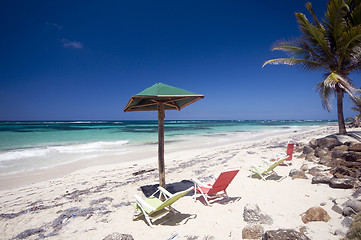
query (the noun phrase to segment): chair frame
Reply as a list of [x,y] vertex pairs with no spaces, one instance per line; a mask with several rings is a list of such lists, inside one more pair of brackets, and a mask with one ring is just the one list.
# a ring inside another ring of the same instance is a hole
[[[158,219],[172,211],[173,214],[180,213],[180,212],[170,206],[193,189],[194,188],[190,188],[186,190],[173,194],[169,192],[165,189],[161,187],[158,187],[158,190],[154,193],[147,199],[157,199],[159,206],[155,207],[147,203],[147,202],[137,195],[134,195],[136,202],[134,205],[135,207],[133,216],[133,220],[137,219],[144,215],[145,219],[151,228],[153,226],[152,219]],[[160,191],[159,198],[154,196]],[[175,198],[179,198],[173,201],[171,200]],[[163,202],[162,200],[164,196],[165,200]],[[166,222],[167,220],[163,222],[162,223]],[[139,212],[139,214],[136,213]]]
[[282,159],[286,158],[285,161],[281,166],[288,166],[292,165],[292,161],[293,157],[294,147],[295,143],[289,142],[287,146],[286,154],[284,153],[280,153],[276,155],[277,156],[270,161],[278,161]]
[[279,160],[275,162],[271,165],[269,165],[267,169],[253,164],[251,164],[251,168],[248,170],[252,172],[252,173],[260,176],[262,180],[266,181],[266,177],[277,173],[274,170],[275,168],[286,161],[287,158],[285,158],[280,160]]
[[[192,179],[192,180],[194,184],[194,193],[193,197],[196,201],[197,199],[197,193],[199,193],[204,199],[207,205],[211,206],[212,203],[207,200],[209,199],[213,199],[221,197],[225,197],[229,198],[228,194],[226,190],[231,182],[232,182],[234,178],[238,173],[241,167],[239,166],[238,166],[236,167],[225,168],[219,175],[212,185],[202,183],[200,180],[196,179]],[[225,186],[224,189],[218,190],[216,188],[212,188],[216,185],[217,181],[220,181],[222,174],[229,172],[233,172],[231,171],[237,171],[234,175]],[[210,190],[206,193],[202,190],[202,187],[206,188]],[[214,189],[214,192],[212,192],[212,189]],[[222,192],[224,193],[219,193]]]

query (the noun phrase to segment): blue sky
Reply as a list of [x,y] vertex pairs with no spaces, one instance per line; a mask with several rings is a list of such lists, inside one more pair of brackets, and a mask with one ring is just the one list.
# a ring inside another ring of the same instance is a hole
[[[157,112],[139,112],[123,113],[123,109],[131,96],[156,83],[161,82],[205,95],[204,99],[180,111],[166,111],[166,119],[337,119],[335,100],[331,114],[323,109],[315,87],[323,78],[323,72],[304,72],[296,67],[269,65],[262,69],[263,62],[272,58],[285,56],[282,52],[274,52],[270,50],[274,41],[300,36],[294,12],[307,12],[304,0],[222,1],[74,1],[6,0],[0,2],[0,120],[112,120],[157,119]],[[312,3],[316,12],[321,19],[326,9],[326,0],[313,0]],[[353,115],[347,95],[344,102],[345,117]],[[361,86],[360,75],[352,74],[356,88]]]

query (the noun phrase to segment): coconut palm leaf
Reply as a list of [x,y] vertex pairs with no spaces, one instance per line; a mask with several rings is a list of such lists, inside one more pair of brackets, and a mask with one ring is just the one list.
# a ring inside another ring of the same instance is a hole
[[326,72],[326,76],[324,80],[315,86],[321,98],[321,102],[324,108],[329,111],[331,110],[330,101],[333,92],[336,95],[339,127],[340,134],[346,134],[342,105],[344,93],[349,94],[351,98],[355,98],[355,93],[360,91],[354,88],[351,80],[347,77],[352,71],[361,69],[361,0],[328,0],[327,9],[325,17],[321,23],[316,16],[311,3],[307,3],[306,7],[313,19],[313,23],[309,21],[303,13],[296,13],[295,15],[301,34],[299,38],[289,41],[277,41],[272,50],[279,50],[285,52],[290,58],[279,58],[266,61],[263,66],[270,64],[278,64],[295,65],[300,67],[305,70],[315,70],[322,69]]

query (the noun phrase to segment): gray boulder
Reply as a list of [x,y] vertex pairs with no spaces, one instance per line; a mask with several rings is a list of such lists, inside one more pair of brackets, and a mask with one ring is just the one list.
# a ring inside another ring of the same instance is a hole
[[330,182],[330,186],[333,188],[349,189],[354,187],[355,181],[355,179],[354,178],[345,176],[344,178],[334,178],[336,177],[331,178]]
[[361,143],[351,142],[349,144],[349,150],[352,151],[361,152]]
[[338,146],[342,144],[335,138],[329,137],[325,137],[327,138],[321,138],[316,140],[317,144],[320,148],[329,149],[329,150],[336,146]]
[[307,155],[314,152],[314,151],[310,146],[306,145],[303,147],[303,152],[302,153],[306,155]]
[[338,158],[340,158],[345,159],[346,157],[349,153],[348,151],[337,150],[333,150],[331,155],[333,159]]
[[312,167],[312,168],[308,170],[308,174],[313,175],[311,176],[315,176],[319,174],[321,174],[319,173],[323,171],[318,167]]
[[350,207],[344,207],[343,210],[342,215],[345,216],[350,216],[354,214],[356,214],[356,212]]
[[361,201],[355,200],[349,200],[347,201],[343,204],[341,204],[345,207],[349,207],[351,208],[356,212],[360,212],[361,210]]
[[320,158],[321,157],[326,156],[328,153],[329,152],[324,149],[320,148],[316,148],[314,154],[315,156]]
[[332,147],[332,151],[349,151],[349,147],[346,145],[339,145],[341,146],[337,146],[333,148]]
[[267,224],[271,225],[273,223],[273,219],[270,216],[263,213],[261,211],[258,205],[256,204],[247,204],[244,208],[243,217],[245,222],[252,223],[256,223]]
[[318,163],[324,165],[328,165],[331,161],[332,163],[332,157],[328,155],[324,155],[326,156],[321,157]]
[[328,184],[330,183],[330,179],[332,179],[327,175],[323,174],[319,174],[317,175],[312,178],[312,182],[310,183],[315,184]]
[[337,213],[342,214],[343,214],[343,209],[339,206],[340,205],[334,204],[331,209]]
[[351,162],[355,162],[360,160],[361,158],[361,152],[349,151],[347,155],[346,155],[344,159],[347,161]]
[[350,227],[352,222],[353,222],[353,218],[352,218],[348,216],[346,217],[342,220],[341,225],[347,228],[348,228]]
[[293,180],[297,178],[300,179],[308,179],[308,177],[306,176],[304,171],[296,169],[292,169],[289,173],[289,176],[292,177]]
[[272,230],[266,231],[262,238],[262,240],[311,240],[303,233],[299,232],[292,229],[279,229],[277,230]]
[[311,148],[316,149],[317,147],[317,143],[316,138],[315,140],[314,138],[310,140],[309,145]]

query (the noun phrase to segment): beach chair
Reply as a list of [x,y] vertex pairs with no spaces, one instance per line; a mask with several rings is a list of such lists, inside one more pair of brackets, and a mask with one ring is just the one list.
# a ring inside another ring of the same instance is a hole
[[282,153],[275,155],[277,156],[270,161],[278,161],[282,159],[285,159],[285,161],[280,165],[284,166],[288,166],[292,165],[292,161],[294,149],[294,143],[288,143],[287,148],[286,154]]
[[[153,228],[152,219],[158,219],[171,212],[175,214],[179,212],[170,206],[193,189],[192,187],[186,190],[173,194],[172,194],[162,187],[158,187],[158,190],[151,196],[145,199],[143,199],[137,195],[134,195],[135,199],[136,199],[135,208],[133,219],[134,220],[138,219],[142,216],[144,216],[149,225]],[[159,197],[154,196],[159,192]],[[166,199],[162,202],[163,197]]]
[[197,179],[192,179],[192,180],[194,184],[194,188],[195,192],[193,197],[197,200],[197,194],[200,194],[204,199],[207,205],[208,205],[212,204],[207,200],[210,199],[214,199],[220,197],[228,197],[226,190],[232,181],[239,171],[241,167],[236,167],[238,168],[228,168],[223,171],[218,177],[212,185],[210,184],[205,184],[201,182]]
[[276,167],[285,162],[287,158],[286,158],[279,160],[275,162],[271,165],[267,166],[269,167],[267,168],[262,167],[252,164],[250,169],[249,169],[253,174],[258,176],[263,180],[265,181],[267,177],[271,175],[276,174],[274,170]]

